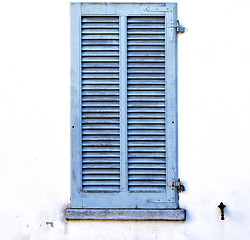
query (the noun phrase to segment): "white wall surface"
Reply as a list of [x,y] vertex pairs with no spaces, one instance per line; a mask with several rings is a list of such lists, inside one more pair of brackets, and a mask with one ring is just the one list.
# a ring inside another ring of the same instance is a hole
[[[88,221],[75,221],[67,222],[64,218],[65,210],[70,204],[70,60],[69,0],[20,1],[13,0],[0,2],[0,114],[0,239],[9,240],[154,240],[250,240],[250,234],[250,97],[250,35],[249,30],[250,14],[250,0],[214,0],[206,1],[196,0],[178,0],[179,18],[188,31],[179,36],[179,175],[186,187],[186,191],[180,194],[180,207],[187,209],[187,218],[185,222],[150,222]],[[222,201],[226,205],[225,220],[221,222],[218,204]]]

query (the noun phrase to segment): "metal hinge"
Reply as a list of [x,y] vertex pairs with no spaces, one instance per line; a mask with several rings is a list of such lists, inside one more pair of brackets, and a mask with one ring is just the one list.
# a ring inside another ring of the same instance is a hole
[[168,28],[176,28],[177,35],[179,33],[184,33],[185,32],[185,28],[181,26],[180,25],[179,20],[177,20],[176,23],[170,22],[168,26]]
[[180,180],[179,178],[177,182],[175,181],[172,182],[172,187],[177,187],[178,191],[180,192],[185,191],[185,189],[184,185],[182,185]]
[[181,27],[179,21],[180,20],[177,20],[176,27],[177,34],[178,33],[184,33],[185,31],[185,27]]

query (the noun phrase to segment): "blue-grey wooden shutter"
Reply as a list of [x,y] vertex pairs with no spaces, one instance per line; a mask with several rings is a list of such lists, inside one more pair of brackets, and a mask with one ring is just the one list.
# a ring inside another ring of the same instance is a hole
[[71,157],[72,163],[71,208],[178,208],[178,198],[176,188],[172,186],[172,182],[177,180],[177,81],[176,68],[177,56],[176,37],[177,7],[175,3],[71,3],[71,135]]

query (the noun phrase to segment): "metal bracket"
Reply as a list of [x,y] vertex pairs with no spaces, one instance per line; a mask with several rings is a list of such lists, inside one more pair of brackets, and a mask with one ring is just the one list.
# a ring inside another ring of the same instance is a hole
[[175,181],[172,182],[172,187],[177,187],[178,191],[180,192],[185,191],[185,189],[184,185],[182,185],[180,180],[179,178],[177,182]]
[[169,12],[170,11],[169,8],[165,7],[147,7],[143,9],[144,11],[149,12]]

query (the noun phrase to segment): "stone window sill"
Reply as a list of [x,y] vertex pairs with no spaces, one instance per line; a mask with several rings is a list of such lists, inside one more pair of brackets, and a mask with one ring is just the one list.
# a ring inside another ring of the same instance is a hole
[[186,209],[66,209],[66,219],[69,220],[126,220],[152,220],[173,221],[184,221],[186,217]]

